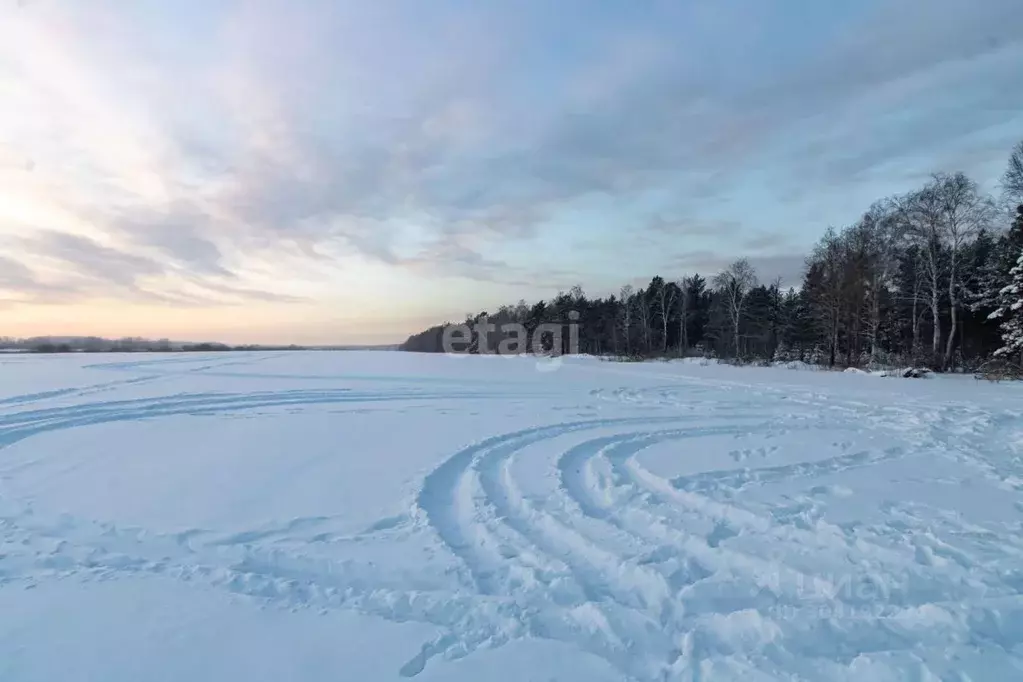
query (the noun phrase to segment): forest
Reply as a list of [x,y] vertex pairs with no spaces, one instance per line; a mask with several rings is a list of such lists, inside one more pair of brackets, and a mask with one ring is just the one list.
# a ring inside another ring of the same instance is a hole
[[[1023,351],[1023,145],[1021,141],[1011,152],[998,196],[988,195],[965,173],[936,173],[917,190],[875,201],[856,222],[841,229],[828,228],[807,256],[800,286],[783,290],[779,282],[762,282],[747,258],[739,258],[724,270],[706,277],[695,273],[675,278],[656,276],[642,289],[624,285],[616,295],[590,298],[579,285],[546,301],[519,303],[469,315],[464,323],[473,326],[484,319],[497,326],[517,322],[530,331],[542,324],[569,325],[569,313],[578,313],[578,352],[629,359],[692,356],[724,358],[738,363],[798,360],[832,367],[919,366],[938,371],[972,371],[992,361],[1018,367]],[[447,322],[412,336],[400,347],[406,351],[441,352]],[[553,338],[539,337],[530,353],[567,353],[568,334],[562,334],[563,348],[551,348]],[[501,339],[487,338],[487,347],[496,347]]]

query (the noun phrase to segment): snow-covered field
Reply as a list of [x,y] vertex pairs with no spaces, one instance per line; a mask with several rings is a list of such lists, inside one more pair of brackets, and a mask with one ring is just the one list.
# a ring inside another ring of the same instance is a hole
[[0,680],[194,681],[485,680],[865,680],[1023,680],[1023,386],[990,384],[969,378],[889,379],[849,374],[669,363],[620,364],[575,357],[554,365],[523,358],[433,356],[379,352],[0,357]]

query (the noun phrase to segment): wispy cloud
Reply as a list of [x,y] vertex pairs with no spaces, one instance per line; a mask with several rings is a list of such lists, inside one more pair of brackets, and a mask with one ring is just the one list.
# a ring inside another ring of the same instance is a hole
[[767,279],[799,272],[800,258],[788,255],[808,246],[825,224],[852,219],[879,194],[907,189],[924,174],[951,164],[990,184],[1022,127],[1023,6],[1016,0],[924,0],[784,6],[747,1],[605,5],[569,0],[553,11],[549,3],[305,2],[177,3],[54,0],[6,5],[0,16],[0,237],[6,245],[0,287],[8,300],[40,303],[124,298],[180,307],[242,303],[283,305],[300,300],[334,306],[353,276],[379,279],[344,300],[367,312],[389,301],[388,278],[440,292],[443,280],[487,283],[487,292],[531,296],[577,277],[597,288],[661,269],[713,269],[737,254],[753,257]]

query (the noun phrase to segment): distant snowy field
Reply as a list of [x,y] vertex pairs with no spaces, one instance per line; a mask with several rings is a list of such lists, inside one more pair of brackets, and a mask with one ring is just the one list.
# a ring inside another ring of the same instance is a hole
[[377,352],[190,355],[0,356],[0,681],[47,681],[422,681],[801,680],[1023,680],[1023,386],[948,377],[914,380],[834,373],[673,363],[620,364],[575,357],[554,365],[527,358],[453,357]]

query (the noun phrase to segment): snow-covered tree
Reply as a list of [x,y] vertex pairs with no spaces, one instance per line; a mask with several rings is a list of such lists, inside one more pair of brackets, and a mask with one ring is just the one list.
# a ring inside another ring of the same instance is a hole
[[1000,291],[1000,307],[990,315],[990,319],[1000,319],[1003,343],[1003,347],[994,352],[996,356],[1013,357],[1023,354],[1023,252],[1022,250],[1015,266],[1010,272],[1012,282]]
[[1011,283],[1010,271],[1014,268],[1019,254],[1023,248],[1023,204],[1017,208],[1017,214],[1011,228],[992,245],[991,251],[980,271],[976,273],[976,280],[970,298],[971,309],[978,312],[982,311],[990,318],[989,313],[1002,306],[1001,291]]

